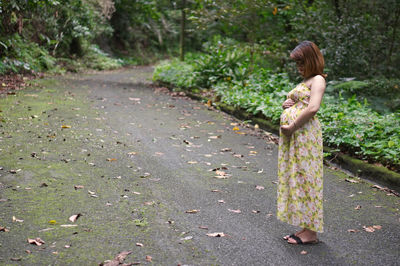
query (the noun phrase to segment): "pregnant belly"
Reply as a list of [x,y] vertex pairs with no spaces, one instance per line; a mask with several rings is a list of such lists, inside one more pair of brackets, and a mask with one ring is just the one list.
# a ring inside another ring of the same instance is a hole
[[288,125],[293,122],[296,118],[299,110],[293,106],[292,107],[285,109],[282,113],[280,117],[280,124],[283,125]]

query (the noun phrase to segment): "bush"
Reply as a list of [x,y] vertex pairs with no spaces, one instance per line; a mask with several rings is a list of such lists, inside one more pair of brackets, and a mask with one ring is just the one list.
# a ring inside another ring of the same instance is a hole
[[331,94],[336,96],[340,95],[347,99],[355,95],[359,101],[367,101],[372,109],[382,114],[395,112],[400,110],[400,79],[393,79],[377,78],[375,79],[360,81],[354,80],[343,82],[336,81],[330,82],[330,86],[328,86],[327,91]]
[[27,41],[22,39],[20,35],[15,34],[6,40],[0,40],[4,46],[5,54],[0,65],[0,74],[4,74],[10,72],[29,72],[33,71],[38,72],[49,70],[54,67],[55,63],[55,58],[49,55],[48,51],[37,44],[32,42]]

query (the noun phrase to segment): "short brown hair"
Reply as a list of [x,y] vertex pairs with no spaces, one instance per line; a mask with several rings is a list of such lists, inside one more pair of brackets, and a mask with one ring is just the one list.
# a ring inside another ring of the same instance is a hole
[[321,75],[326,78],[326,74],[323,73],[324,65],[324,59],[322,54],[320,50],[314,42],[308,41],[304,41],[296,46],[290,54],[290,58],[296,61],[296,63],[300,64],[304,66],[304,77],[309,78],[316,75]]

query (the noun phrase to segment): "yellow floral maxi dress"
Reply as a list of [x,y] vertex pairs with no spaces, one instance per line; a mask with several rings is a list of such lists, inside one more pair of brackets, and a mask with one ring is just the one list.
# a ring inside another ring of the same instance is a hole
[[[323,157],[322,130],[318,118],[315,116],[307,122],[293,133],[289,138],[280,132],[278,163],[278,176],[279,180],[278,187],[277,212],[277,218],[294,226],[300,226],[318,232],[323,232]],[[286,125],[292,123],[309,104],[311,90],[303,83],[301,83],[288,93],[287,97],[293,100],[295,103],[292,107],[285,109],[281,115],[281,125]]]

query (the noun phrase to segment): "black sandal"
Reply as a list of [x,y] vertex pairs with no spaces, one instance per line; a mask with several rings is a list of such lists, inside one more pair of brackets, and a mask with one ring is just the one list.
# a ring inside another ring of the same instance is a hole
[[288,239],[288,241],[290,237],[291,238],[296,241],[296,243],[292,243],[288,242],[290,244],[298,244],[303,245],[312,244],[316,244],[320,241],[318,239],[311,241],[304,242],[298,237],[294,235],[291,235]]
[[293,237],[296,235],[294,234],[290,234],[292,235],[287,235],[283,237],[284,240],[288,240],[288,239]]

